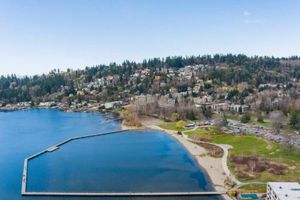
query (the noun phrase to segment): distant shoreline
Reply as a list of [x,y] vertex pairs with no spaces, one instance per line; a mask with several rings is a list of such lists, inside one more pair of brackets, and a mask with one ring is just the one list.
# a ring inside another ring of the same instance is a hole
[[76,112],[93,113],[106,113],[106,114],[110,112],[105,112],[98,110],[79,109],[62,109],[55,107],[25,107],[27,108],[19,107],[9,108],[9,109],[2,107],[0,107],[0,112],[12,112],[19,111],[32,110],[36,109],[37,110],[57,110],[63,112]]

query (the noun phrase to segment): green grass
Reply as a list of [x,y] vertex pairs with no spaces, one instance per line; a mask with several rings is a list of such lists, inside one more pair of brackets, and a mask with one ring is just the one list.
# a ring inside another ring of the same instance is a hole
[[249,124],[254,124],[258,126],[271,127],[272,125],[272,123],[270,122],[264,122],[266,121],[262,122],[258,122],[258,121],[253,119],[252,117],[251,120],[250,119]]
[[[197,136],[203,139],[207,139],[213,143],[222,144],[228,144],[234,147],[229,153],[231,155],[244,155],[248,156],[250,155],[262,157],[273,161],[279,163],[288,165],[288,172],[284,175],[274,175],[267,172],[262,172],[259,177],[259,178],[244,180],[241,179],[241,181],[251,182],[252,181],[290,181],[300,181],[300,154],[299,150],[286,148],[288,147],[281,144],[270,142],[266,140],[251,135],[241,136],[237,136],[229,134],[224,134],[220,132],[215,132],[215,129],[208,129],[202,128],[194,131],[188,132],[189,137]],[[234,173],[234,169],[229,160],[229,166]]]
[[191,131],[184,132],[188,135],[188,136],[192,138],[193,136],[197,136],[204,139],[208,139],[209,138],[218,136],[224,134],[224,133],[214,128],[210,127],[206,127],[202,128],[199,128],[195,130]]
[[272,123],[270,122],[257,122],[256,120],[255,124],[259,126],[271,127],[272,125]]
[[252,190],[257,191],[263,193],[265,193],[267,189],[266,186],[266,184],[249,184],[247,185],[242,186],[238,189],[247,190],[249,190],[254,191]]
[[218,137],[212,138],[212,142],[220,144],[229,144],[233,146],[234,147],[231,151],[231,153],[236,154],[252,154],[256,153],[261,155],[265,155],[269,153],[269,151],[267,147],[268,143],[254,136],[236,136],[229,134],[226,135],[222,137]]
[[262,172],[259,178],[254,179],[250,180],[241,180],[244,181],[300,181],[300,153],[294,149],[286,149],[283,145],[266,141],[266,140],[261,139],[254,136],[240,136],[226,135],[228,136],[213,138],[212,141],[213,142],[221,144],[229,144],[233,146],[233,148],[230,152],[230,155],[252,155],[261,157],[272,160],[272,161],[283,164],[287,164],[290,168],[285,175],[274,175],[267,172]]
[[176,127],[176,122],[166,122],[162,123],[158,126],[164,129],[179,131],[183,131],[186,130],[182,127],[180,128]]
[[293,128],[288,125],[286,125],[285,127],[284,125],[284,130],[287,130],[289,132],[299,131],[299,129],[297,129]]
[[228,119],[233,120],[240,121],[240,116],[238,115],[229,115],[225,117]]
[[[250,124],[254,124],[258,126],[271,127],[272,125],[272,123],[270,122],[259,122],[255,119],[252,117],[251,116],[251,120],[247,123]],[[241,117],[238,115],[230,115],[225,117],[228,119],[239,121],[241,120]]]
[[221,137],[216,137],[211,140],[212,142],[220,144],[229,144],[233,146],[233,148],[230,152],[231,154],[242,155],[250,155],[248,154],[258,155],[267,158],[271,159],[286,160],[294,160],[300,162],[300,152],[295,149],[289,149],[287,148],[283,145],[276,143],[270,142],[255,136],[249,136],[251,135],[243,136],[236,136],[229,134],[226,135]]

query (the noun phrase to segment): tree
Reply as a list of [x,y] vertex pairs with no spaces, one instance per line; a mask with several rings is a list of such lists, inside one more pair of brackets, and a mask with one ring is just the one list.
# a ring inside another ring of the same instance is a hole
[[290,117],[289,124],[292,128],[296,129],[300,129],[300,111],[297,111],[295,110],[291,112]]
[[251,114],[249,113],[244,113],[246,114],[242,115],[241,120],[242,123],[248,123],[251,119]]
[[190,120],[195,120],[196,118],[195,114],[193,110],[194,109],[187,109],[186,112],[186,118]]
[[227,122],[226,116],[223,115],[221,116],[215,120],[215,123],[214,123],[217,129],[222,129],[220,128],[224,127],[228,125],[228,120]]
[[178,121],[180,117],[178,113],[172,113],[171,116],[171,121],[174,121],[172,122]]
[[137,114],[134,112],[128,111],[130,110],[126,110],[122,112],[122,117],[124,120],[124,125],[129,126],[139,127],[142,126],[142,125]]
[[202,113],[205,117],[209,119],[210,118],[211,118],[213,114],[211,108],[203,107],[202,109]]
[[183,128],[185,126],[186,122],[182,120],[181,120],[177,122],[176,125],[176,129],[178,129],[178,130]]
[[257,122],[264,123],[264,119],[261,112],[258,112],[257,115]]
[[273,127],[275,133],[278,134],[280,133],[280,130],[283,126],[283,122],[285,118],[283,113],[281,112],[283,111],[275,111],[270,114],[270,118],[272,123],[272,127]]

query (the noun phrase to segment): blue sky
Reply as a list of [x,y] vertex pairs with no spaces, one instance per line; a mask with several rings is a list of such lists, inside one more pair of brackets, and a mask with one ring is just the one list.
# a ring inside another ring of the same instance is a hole
[[249,55],[266,55],[283,56],[300,55],[300,0],[179,0],[42,0],[0,0],[0,74],[9,74],[14,73],[20,75],[45,73],[54,68],[78,68],[112,62],[121,62],[125,59],[139,61],[145,58],[162,57],[176,55],[197,55],[221,53],[243,53]]

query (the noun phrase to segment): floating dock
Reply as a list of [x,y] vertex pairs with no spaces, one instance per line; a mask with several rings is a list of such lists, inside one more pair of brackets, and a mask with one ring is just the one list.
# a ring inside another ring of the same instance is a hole
[[123,192],[117,193],[90,193],[88,192],[84,193],[64,192],[25,192],[25,193],[21,195],[28,196],[76,196],[97,197],[157,197],[178,196],[209,196],[222,195],[222,193],[218,192],[129,192],[121,193]]
[[52,152],[58,149],[60,147],[54,146],[53,146],[49,148],[48,147],[47,152]]
[[210,196],[221,195],[225,193],[213,191],[186,192],[110,192],[112,193],[106,192],[99,192],[101,193],[93,192],[33,192],[27,192],[26,189],[27,183],[27,179],[28,161],[39,156],[48,152],[52,152],[58,149],[63,145],[71,141],[81,139],[100,136],[106,135],[115,134],[128,131],[129,130],[119,130],[121,131],[116,131],[103,133],[99,133],[87,135],[82,136],[72,137],[50,147],[42,151],[37,153],[30,156],[24,160],[23,171],[21,191],[21,195],[26,196],[70,196],[101,197],[153,197],[176,196]]

